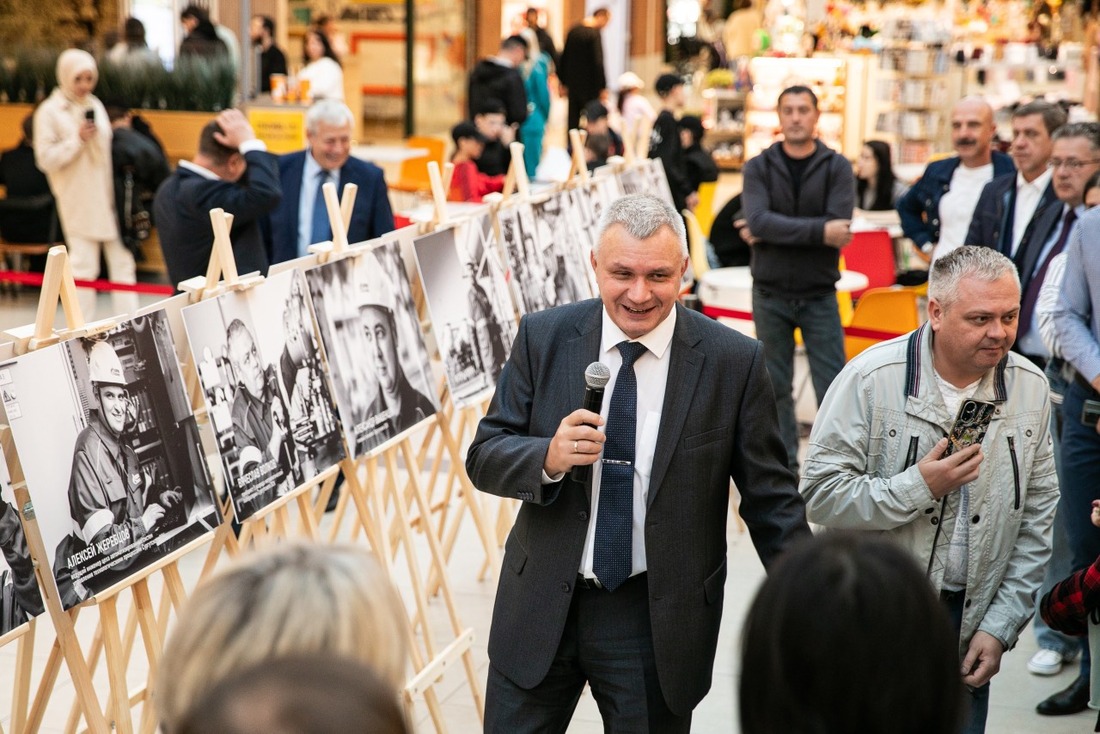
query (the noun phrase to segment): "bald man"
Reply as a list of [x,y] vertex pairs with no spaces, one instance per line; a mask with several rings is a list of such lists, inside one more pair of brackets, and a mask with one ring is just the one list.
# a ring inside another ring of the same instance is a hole
[[1015,167],[1010,157],[991,148],[995,130],[992,107],[982,97],[964,97],[955,104],[951,113],[951,139],[956,156],[928,164],[923,175],[897,203],[904,234],[923,252],[934,260],[963,244],[977,202],[983,188],[994,176],[1015,172]]

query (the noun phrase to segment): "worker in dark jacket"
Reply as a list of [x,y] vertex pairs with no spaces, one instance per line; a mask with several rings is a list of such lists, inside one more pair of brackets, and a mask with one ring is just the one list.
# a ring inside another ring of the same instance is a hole
[[787,449],[791,468],[797,473],[798,429],[794,411],[793,380],[794,329],[801,329],[818,404],[845,363],[844,339],[834,283],[839,279],[839,250],[851,240],[850,224],[856,192],[852,164],[815,137],[818,115],[817,96],[806,86],[791,86],[778,97],[778,115],[783,138],[745,165],[742,199],[748,226],[741,234],[753,247],[751,269],[753,280],[752,308],[757,337],[764,344],[766,363],[776,397],[781,432]]

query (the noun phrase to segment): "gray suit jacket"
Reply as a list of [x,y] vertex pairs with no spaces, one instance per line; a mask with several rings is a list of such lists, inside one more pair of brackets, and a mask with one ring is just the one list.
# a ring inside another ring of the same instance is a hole
[[[659,681],[669,708],[679,715],[688,714],[709,690],[720,622],[726,573],[726,530],[730,478],[734,479],[742,495],[741,511],[762,561],[767,566],[790,541],[809,534],[802,503],[787,464],[761,344],[679,305],[671,348],[668,380],[650,483],[645,533],[650,611]],[[498,670],[524,689],[542,682],[555,655],[562,634],[580,564],[590,507],[590,487],[565,478],[556,484],[541,485],[542,468],[548,445],[562,418],[582,405],[585,367],[598,358],[602,329],[602,303],[594,299],[525,316],[486,417],[481,422],[465,463],[475,486],[484,492],[524,500],[508,539],[489,640],[489,658]]]

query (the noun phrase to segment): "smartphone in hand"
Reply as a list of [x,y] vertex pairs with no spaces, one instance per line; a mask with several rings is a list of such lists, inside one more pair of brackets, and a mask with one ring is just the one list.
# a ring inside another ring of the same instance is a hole
[[95,122],[95,109],[87,109],[85,112],[85,120],[89,122]]
[[995,403],[970,399],[966,399],[960,406],[956,420],[948,437],[949,442],[944,454],[945,457],[983,440],[996,409]]

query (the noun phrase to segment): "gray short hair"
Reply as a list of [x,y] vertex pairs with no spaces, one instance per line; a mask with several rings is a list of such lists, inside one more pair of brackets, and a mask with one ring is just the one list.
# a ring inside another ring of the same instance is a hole
[[670,205],[660,198],[651,194],[642,193],[623,196],[608,207],[601,218],[596,241],[593,247],[593,253],[597,254],[607,231],[614,225],[621,225],[634,239],[643,240],[652,236],[662,227],[668,227],[672,230],[681,246],[682,255],[687,258],[688,250],[685,226],[681,215]]
[[305,117],[306,132],[316,133],[318,125],[323,124],[334,126],[350,125],[354,128],[355,118],[350,108],[343,102],[333,99],[322,99],[313,104],[308,110]]
[[1052,136],[1052,140],[1058,140],[1070,138],[1082,138],[1087,140],[1093,149],[1100,149],[1100,123],[1094,122],[1077,122],[1066,124],[1059,128]]
[[1017,287],[1020,287],[1019,275],[1013,261],[998,251],[989,247],[979,246],[962,246],[935,260],[930,270],[928,289],[928,299],[937,301],[941,306],[948,306],[956,299],[962,278],[971,277],[988,282],[994,282],[1007,275],[1011,275]]

